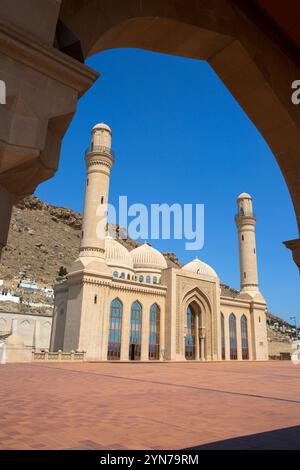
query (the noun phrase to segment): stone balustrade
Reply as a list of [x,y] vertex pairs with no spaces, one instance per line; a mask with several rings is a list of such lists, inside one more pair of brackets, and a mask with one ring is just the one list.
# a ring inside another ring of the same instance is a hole
[[77,351],[65,352],[60,351],[56,352],[40,351],[33,351],[32,353],[32,357],[33,361],[46,361],[59,362],[80,361],[84,361],[85,357],[85,352],[81,351],[81,352]]

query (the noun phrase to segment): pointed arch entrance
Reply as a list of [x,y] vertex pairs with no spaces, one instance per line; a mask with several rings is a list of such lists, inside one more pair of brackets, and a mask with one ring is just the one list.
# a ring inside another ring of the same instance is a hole
[[186,317],[185,340],[185,360],[199,360],[200,358],[204,359],[204,349],[202,346],[202,342],[204,339],[201,334],[201,308],[197,302],[193,301],[189,303],[186,309]]
[[212,321],[211,306],[207,297],[203,291],[196,287],[186,293],[182,300],[181,309],[181,319],[177,323],[177,353],[180,354],[182,359],[191,360],[206,360],[212,358],[215,344],[212,337],[213,325]]

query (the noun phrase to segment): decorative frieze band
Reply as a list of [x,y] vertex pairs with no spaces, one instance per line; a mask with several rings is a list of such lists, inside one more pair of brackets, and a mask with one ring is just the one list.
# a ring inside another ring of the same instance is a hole
[[166,295],[166,289],[162,288],[161,290],[156,289],[158,288],[144,287],[139,284],[119,283],[112,282],[111,287],[112,289],[130,292],[142,293],[150,295],[161,296],[165,297]]

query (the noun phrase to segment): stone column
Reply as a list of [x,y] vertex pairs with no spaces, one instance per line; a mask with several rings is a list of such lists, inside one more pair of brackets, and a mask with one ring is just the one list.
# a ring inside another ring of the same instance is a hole
[[242,360],[242,352],[241,337],[241,333],[240,316],[238,315],[236,315],[236,325],[237,343],[237,358],[238,360]]
[[12,320],[11,329],[11,335],[18,335],[18,320],[17,318],[13,318]]
[[143,309],[142,316],[142,330],[141,351],[141,361],[145,361],[149,360],[149,322],[150,318],[149,317],[149,312],[150,308],[148,305]]
[[39,320],[35,320],[34,327],[33,337],[32,346],[35,350],[36,349],[40,347],[40,322]]
[[130,321],[131,313],[130,302],[128,301],[123,303],[123,313],[122,324],[121,345],[121,355],[120,359],[123,361],[128,361],[129,359],[129,351],[130,329]]
[[101,291],[101,295],[103,298],[101,304],[102,308],[103,322],[102,321],[103,329],[102,333],[101,350],[102,350],[101,355],[101,360],[107,360],[108,344],[109,323],[110,311],[110,307],[108,304],[109,291],[109,287],[107,286],[102,286]]
[[229,327],[229,321],[228,314],[224,314],[224,328],[225,346],[225,360],[230,360],[230,346]]
[[164,305],[160,312],[160,345],[159,354],[160,360],[164,360],[164,357],[162,353],[162,350],[165,350],[165,305]]
[[54,352],[55,340],[56,329],[57,317],[58,313],[57,310],[57,306],[55,305],[52,319],[52,323],[50,339],[50,346],[49,350],[52,352]]
[[199,360],[200,355],[199,351],[200,347],[199,343],[200,341],[200,327],[199,316],[197,313],[195,316],[195,360]]
[[202,326],[200,328],[199,334],[200,332],[200,356],[201,360],[206,360],[205,353],[205,345],[206,335],[205,328],[206,327]]

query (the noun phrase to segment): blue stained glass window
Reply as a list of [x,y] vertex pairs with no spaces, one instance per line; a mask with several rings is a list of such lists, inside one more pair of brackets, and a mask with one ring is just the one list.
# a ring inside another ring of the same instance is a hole
[[155,303],[150,308],[150,314],[149,323],[150,321],[149,330],[149,360],[159,360],[160,356],[160,310],[159,306]]
[[248,338],[248,334],[247,319],[245,315],[242,315],[241,320],[241,337],[242,355],[242,359],[247,360],[249,359],[249,355]]
[[109,331],[108,344],[108,360],[116,360],[120,359],[121,345],[121,335],[122,319],[122,315],[123,307],[121,302],[119,299],[115,299],[111,302],[110,313]]
[[236,322],[236,318],[234,314],[232,313],[229,318],[229,328],[230,348],[230,359],[235,360],[237,359],[237,339]]
[[132,360],[139,360],[141,357],[141,340],[142,318],[142,308],[141,304],[136,300],[131,307],[131,322],[130,335],[129,358]]

